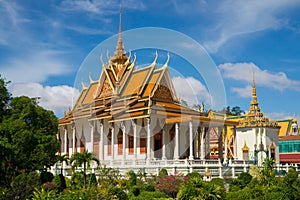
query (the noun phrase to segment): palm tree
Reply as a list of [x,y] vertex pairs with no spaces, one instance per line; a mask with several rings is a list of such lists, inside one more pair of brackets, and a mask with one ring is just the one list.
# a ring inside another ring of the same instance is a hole
[[274,165],[275,161],[271,158],[265,158],[263,164],[262,162],[263,168],[261,171],[262,177],[264,182],[268,184],[269,186],[271,182],[271,181],[275,176]]
[[63,174],[63,165],[62,167],[64,161],[68,166],[69,164],[69,159],[68,154],[63,154],[65,155],[58,155],[56,159],[57,159],[57,162],[61,163],[61,174]]
[[91,161],[95,161],[98,166],[100,162],[99,161],[95,154],[87,151],[88,150],[84,150],[84,152],[82,153],[77,152],[72,155],[70,159],[70,162],[73,167],[78,167],[83,165],[84,183],[84,189],[86,189],[86,171],[89,166]]

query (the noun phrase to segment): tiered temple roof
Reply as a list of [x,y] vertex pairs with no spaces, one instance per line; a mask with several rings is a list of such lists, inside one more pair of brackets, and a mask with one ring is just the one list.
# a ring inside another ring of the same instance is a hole
[[[69,124],[78,119],[86,118],[91,121],[105,119],[110,122],[114,122],[132,119],[151,117],[153,116],[166,119],[165,123],[171,123],[194,120],[198,122],[223,124],[224,120],[217,119],[201,116],[200,112],[181,105],[175,91],[168,69],[169,55],[165,63],[162,67],[158,68],[156,62],[158,56],[157,52],[153,62],[148,66],[138,69],[135,68],[136,55],[132,56],[130,52],[127,57],[122,40],[122,21],[120,16],[120,25],[117,45],[113,56],[110,58],[108,63],[104,63],[101,56],[102,70],[98,81],[93,81],[90,77],[90,85],[87,87],[84,86],[79,97],[76,102],[72,110],[66,111],[64,117],[59,120],[59,126]],[[228,121],[228,123],[236,125],[237,123]]]
[[245,117],[240,122],[240,126],[243,127],[263,126],[275,127],[279,127],[277,123],[274,121],[270,121],[269,118],[265,117],[263,113],[262,113],[257,99],[256,86],[254,76],[253,74],[252,91],[252,98],[250,102],[250,105],[249,110]]

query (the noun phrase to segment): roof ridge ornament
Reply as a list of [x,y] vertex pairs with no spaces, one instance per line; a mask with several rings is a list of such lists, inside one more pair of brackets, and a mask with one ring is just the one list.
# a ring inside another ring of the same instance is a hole
[[163,64],[164,69],[166,67],[168,67],[169,59],[170,61],[170,55],[168,51],[167,58],[167,59],[164,65]]
[[83,90],[88,88],[84,85],[84,83],[83,79],[81,83],[82,87],[82,91]]
[[127,60],[126,61],[124,65],[127,66],[129,64],[131,57],[131,51],[129,51],[129,55]]
[[95,82],[92,78],[91,73],[92,72],[89,72],[89,76],[90,84]]
[[150,65],[151,67],[155,66],[158,58],[158,53],[156,49],[155,58],[151,64]]
[[100,60],[102,64],[103,69],[105,66],[106,66],[103,60],[102,53],[100,56]]
[[136,60],[136,53],[134,53],[134,58],[131,64],[128,68],[130,69],[130,68],[134,67]]

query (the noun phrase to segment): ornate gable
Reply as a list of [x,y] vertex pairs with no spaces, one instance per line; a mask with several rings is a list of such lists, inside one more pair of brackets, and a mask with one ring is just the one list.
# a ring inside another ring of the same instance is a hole
[[177,100],[177,98],[173,84],[169,74],[166,66],[164,66],[163,69],[162,75],[156,84],[156,85],[153,90],[152,93],[151,97],[154,99],[163,100],[167,101],[176,102]]
[[103,83],[100,93],[99,98],[102,98],[110,96],[113,94],[113,90],[111,86],[107,77],[106,77]]
[[172,98],[172,94],[169,88],[166,80],[164,79],[162,79],[157,88],[153,96],[153,99],[157,99],[170,101],[174,101],[173,96]]

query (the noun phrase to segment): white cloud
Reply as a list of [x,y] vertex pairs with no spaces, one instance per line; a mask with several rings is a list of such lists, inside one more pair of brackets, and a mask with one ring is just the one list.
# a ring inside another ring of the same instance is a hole
[[272,112],[270,113],[265,113],[264,115],[270,119],[273,120],[282,120],[294,117],[289,113],[283,112]]
[[[275,89],[280,91],[289,90],[300,91],[300,82],[298,81],[289,79],[284,72],[278,72],[276,73],[261,69],[253,63],[225,63],[218,66],[220,70],[223,77],[229,79],[247,82],[248,83],[252,83],[253,77],[253,72],[255,77],[255,83],[258,85]],[[232,88],[232,91],[238,93],[240,97],[249,97],[245,93],[249,91],[250,85],[245,88]]]
[[[119,1],[111,0],[99,0],[95,1],[85,0],[75,0],[77,1],[71,0],[63,0],[61,4],[61,8],[65,11],[70,11],[75,12],[73,11],[81,12],[85,12],[98,15],[105,15],[115,13],[119,11],[120,10],[116,9],[120,5]],[[126,8],[127,9],[137,10],[141,10],[145,9],[145,6],[141,0],[129,0],[122,2],[122,7]]]
[[237,36],[251,33],[266,30],[275,29],[279,29],[287,25],[288,20],[283,17],[280,14],[290,8],[293,8],[300,5],[300,1],[294,0],[289,0],[285,1],[279,0],[267,0],[263,1],[259,0],[247,1],[226,0],[214,5],[214,8],[210,5],[210,9],[213,9],[213,15],[217,22],[211,30],[207,30],[209,38],[203,45],[211,52],[217,52],[219,48],[231,39]]
[[2,76],[11,81],[15,83],[26,82],[42,82],[46,80],[49,76],[60,75],[64,75],[72,70],[69,65],[65,62],[61,60],[63,53],[64,52],[56,51],[44,50],[46,51],[35,52],[29,53],[31,54],[26,54],[21,57],[17,58],[12,57],[3,64],[1,63],[0,67]]
[[187,101],[188,105],[191,106],[203,102],[210,107],[212,104],[212,100],[211,96],[203,84],[199,81],[192,77],[183,78],[183,77],[176,76],[172,78],[172,79],[177,95],[183,100]]
[[252,92],[251,94],[252,87],[249,85],[243,88],[233,87],[231,89],[232,92],[237,93],[239,97],[243,98],[247,98],[251,97]]
[[63,111],[68,109],[69,106],[74,104],[73,101],[77,101],[76,100],[79,95],[79,91],[76,89],[72,87],[66,85],[54,86],[44,86],[38,83],[27,83],[23,84],[12,84],[9,88],[10,91],[14,97],[20,96],[24,96],[33,97],[31,98],[39,97],[39,104],[46,109],[51,110],[53,110],[57,116],[61,117],[63,115]]

